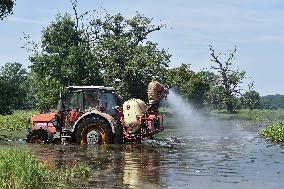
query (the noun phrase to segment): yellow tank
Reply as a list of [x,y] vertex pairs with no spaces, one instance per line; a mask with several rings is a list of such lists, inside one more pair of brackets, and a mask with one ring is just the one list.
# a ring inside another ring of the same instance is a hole
[[138,125],[140,124],[140,120],[138,120],[138,117],[143,115],[144,112],[146,112],[146,106],[145,102],[139,99],[131,99],[127,101],[123,104],[123,110],[125,126],[128,126],[134,124]]

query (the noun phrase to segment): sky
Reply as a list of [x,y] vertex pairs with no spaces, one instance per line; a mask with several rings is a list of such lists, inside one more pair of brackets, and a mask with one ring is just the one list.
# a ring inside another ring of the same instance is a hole
[[[151,34],[148,39],[158,43],[160,48],[167,49],[172,55],[170,67],[177,67],[183,63],[190,64],[193,71],[199,71],[203,68],[209,69],[214,63],[210,61],[210,56],[209,45],[213,45],[214,49],[218,52],[225,54],[228,50],[232,50],[236,44],[237,47],[236,58],[233,62],[238,68],[246,71],[246,78],[243,85],[245,86],[252,81],[254,81],[254,87],[261,95],[276,94],[284,94],[284,61],[284,0],[184,0],[141,0],[137,1],[129,0],[78,0],[78,8],[79,12],[84,12],[90,10],[104,11],[104,9],[113,14],[118,13],[122,13],[125,17],[130,18],[134,16],[137,11],[147,17],[152,18],[154,23],[161,23],[166,24],[166,28]],[[50,23],[56,17],[57,13],[73,13],[71,4],[69,0],[17,0],[13,10],[14,14],[0,22],[0,67],[9,62],[19,62],[26,68],[31,65],[28,59],[30,54],[24,49],[20,48],[25,44],[24,33],[30,35],[32,40],[39,42],[42,29]]]

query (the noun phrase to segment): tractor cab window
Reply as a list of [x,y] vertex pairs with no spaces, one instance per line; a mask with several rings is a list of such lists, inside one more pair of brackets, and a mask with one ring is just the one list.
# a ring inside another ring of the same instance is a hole
[[99,106],[98,95],[97,90],[92,90],[88,91],[85,91],[85,109],[92,108],[97,108]]
[[68,104],[68,108],[75,108],[80,109],[80,92],[78,91],[72,91],[74,92],[70,92],[68,98],[67,102]]
[[105,112],[111,115],[115,115],[115,112],[114,107],[117,106],[115,95],[116,94],[109,92],[105,92],[107,93],[102,93],[101,99],[102,101],[103,107],[105,108]]

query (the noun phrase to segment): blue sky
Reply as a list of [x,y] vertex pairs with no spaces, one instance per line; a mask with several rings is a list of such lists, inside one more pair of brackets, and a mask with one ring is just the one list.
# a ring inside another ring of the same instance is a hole
[[[190,64],[193,70],[198,71],[204,68],[210,68],[211,63],[210,60],[209,44],[213,45],[216,50],[224,53],[229,49],[233,49],[235,44],[237,48],[236,58],[234,62],[239,68],[247,71],[247,77],[245,84],[253,80],[255,81],[255,88],[261,95],[274,94],[284,94],[284,71],[284,0],[278,0],[178,0],[142,0],[138,1],[128,0],[79,0],[79,11],[83,11],[95,9],[99,11],[105,9],[111,13],[121,13],[127,17],[135,15],[136,11],[143,14],[148,17],[153,18],[155,23],[165,23],[167,28],[152,34],[149,39],[158,43],[160,47],[168,49],[172,56],[170,67],[178,66],[182,63]],[[39,41],[42,28],[55,18],[57,12],[67,12],[72,13],[71,3],[67,0],[17,0],[13,15],[0,22],[0,67],[7,62],[17,62],[22,63],[26,68],[30,65],[28,58],[29,54],[25,50],[20,47],[24,45],[23,33],[29,34],[33,40]]]

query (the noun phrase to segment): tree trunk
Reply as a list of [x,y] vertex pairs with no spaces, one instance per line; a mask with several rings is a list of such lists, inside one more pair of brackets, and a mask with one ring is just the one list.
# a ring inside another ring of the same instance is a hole
[[227,104],[227,112],[231,114],[234,113],[234,108],[233,104],[229,103],[231,104]]

